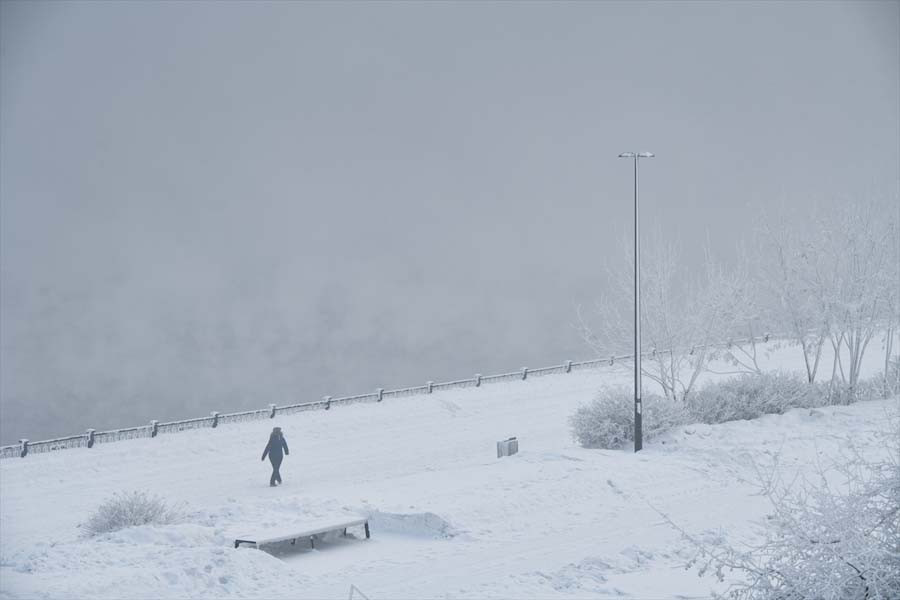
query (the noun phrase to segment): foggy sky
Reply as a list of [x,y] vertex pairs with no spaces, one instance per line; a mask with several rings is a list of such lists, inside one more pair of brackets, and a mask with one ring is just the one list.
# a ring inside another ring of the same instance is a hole
[[897,191],[900,178],[900,6],[897,2],[505,3],[122,3],[2,2],[0,20],[0,442],[107,428],[337,395],[556,363],[591,356],[573,328],[576,304],[588,304],[602,292],[604,261],[616,256],[632,217],[632,164],[615,158],[620,151],[654,151],[658,158],[641,163],[641,202],[645,228],[682,241],[689,264],[699,264],[702,241],[725,258],[763,212],[787,205],[800,211]]

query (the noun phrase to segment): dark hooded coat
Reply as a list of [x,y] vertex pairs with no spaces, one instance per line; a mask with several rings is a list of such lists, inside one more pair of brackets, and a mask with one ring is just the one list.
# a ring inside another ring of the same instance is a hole
[[278,462],[280,463],[284,455],[289,455],[289,450],[285,439],[279,430],[271,432],[269,440],[262,455],[261,461],[265,459],[268,455],[272,462]]

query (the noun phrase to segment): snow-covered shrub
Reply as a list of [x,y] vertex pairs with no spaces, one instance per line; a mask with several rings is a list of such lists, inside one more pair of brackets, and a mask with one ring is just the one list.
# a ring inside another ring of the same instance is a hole
[[884,386],[884,382],[880,380],[868,379],[859,379],[855,386],[851,387],[848,383],[838,380],[832,382],[827,384],[816,385],[821,389],[827,404],[834,405],[848,405],[860,401],[871,400],[882,396]]
[[170,506],[162,499],[157,496],[152,496],[140,491],[118,493],[99,506],[82,527],[86,535],[93,536],[114,531],[128,527],[152,524],[168,524],[176,522],[182,518],[179,510]]
[[697,565],[701,576],[711,571],[723,582],[726,570],[744,574],[744,581],[731,586],[726,597],[743,600],[892,600],[900,598],[900,465],[900,426],[884,437],[891,454],[884,460],[864,458],[860,451],[837,468],[846,485],[829,485],[826,481],[827,472],[820,472],[820,481],[801,485],[794,488],[780,480],[776,469],[760,478],[760,488],[773,507],[761,534],[761,541],[751,546],[734,547],[721,538],[714,541],[704,540],[680,530],[697,548],[698,554],[687,566]]
[[[624,387],[601,390],[590,403],[579,407],[569,420],[575,440],[582,446],[588,448],[616,448],[633,439],[634,419],[634,401],[633,390]],[[642,430],[644,439],[651,439],[660,433],[685,422],[685,413],[680,403],[676,403],[656,395],[642,397]]]
[[763,373],[748,375],[708,384],[689,397],[686,402],[686,408],[692,421],[710,424],[722,423],[727,421],[757,418],[765,414],[780,414],[791,408],[821,406],[824,402],[822,391],[795,375],[783,373]]
[[[746,374],[734,378],[710,383],[690,395],[683,403],[670,400],[655,394],[643,397],[643,439],[649,439],[679,424],[694,423],[718,424],[729,421],[754,419],[766,414],[781,414],[793,408],[810,408],[836,404],[845,404],[877,398],[882,392],[884,385],[880,377],[876,380],[859,380],[853,389],[839,381],[828,384],[811,384],[798,375],[779,372]],[[633,440],[634,414],[633,392],[631,388],[623,387],[601,390],[590,404],[579,407],[569,420],[573,436],[580,445],[587,448],[617,448]]]

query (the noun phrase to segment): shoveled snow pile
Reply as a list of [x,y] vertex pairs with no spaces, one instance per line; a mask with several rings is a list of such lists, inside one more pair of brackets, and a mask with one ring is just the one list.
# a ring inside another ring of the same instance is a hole
[[[0,598],[347,598],[351,584],[371,598],[447,598],[704,597],[727,586],[682,568],[694,552],[659,513],[701,538],[726,534],[733,540],[752,539],[754,522],[763,520],[769,507],[753,485],[757,467],[778,456],[783,470],[810,475],[854,446],[873,457],[884,451],[880,436],[898,410],[898,399],[794,411],[753,420],[679,427],[648,443],[639,455],[626,450],[587,450],[573,442],[567,418],[603,385],[628,384],[628,372],[591,371],[300,414],[288,417],[0,461]],[[172,525],[144,525],[90,537],[79,527],[113,493],[143,489],[183,508],[185,520]],[[372,539],[357,531],[315,546],[282,544],[265,551],[232,547],[235,537],[262,530],[299,530],[307,523],[358,516],[370,517]],[[283,428],[292,452],[281,467],[285,485],[270,489],[268,464],[258,460],[273,424]],[[520,453],[497,460],[495,441],[516,435]],[[772,354],[769,366],[794,368],[792,348]],[[877,369],[878,357],[872,357],[871,374]]]

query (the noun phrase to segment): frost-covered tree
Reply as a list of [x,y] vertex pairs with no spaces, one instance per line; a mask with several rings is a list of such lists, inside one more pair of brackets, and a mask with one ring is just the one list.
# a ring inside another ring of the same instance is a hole
[[880,332],[889,328],[887,315],[897,283],[895,255],[892,246],[896,224],[896,214],[884,203],[874,201],[862,203],[849,203],[840,209],[822,214],[815,219],[816,230],[804,247],[802,257],[806,265],[805,274],[809,286],[813,289],[821,310],[827,319],[830,339],[834,352],[832,383],[840,382],[851,396],[856,392],[863,357],[872,339]]
[[812,267],[806,258],[802,234],[788,219],[781,218],[764,223],[761,234],[757,242],[763,253],[757,273],[766,319],[772,329],[786,336],[801,348],[808,382],[815,383],[821,360],[823,347],[829,338],[829,322],[825,308],[816,296],[818,289],[813,283],[814,276],[806,271]]
[[765,321],[765,312],[760,299],[759,286],[753,264],[742,246],[733,265],[725,265],[714,260],[709,249],[706,253],[705,279],[701,287],[704,297],[702,306],[705,311],[702,318],[707,318],[712,313],[718,321],[718,342],[726,345],[711,348],[709,357],[721,360],[731,366],[726,370],[707,368],[711,372],[722,374],[763,374],[759,362],[761,350],[759,342],[768,330]]
[[[900,370],[893,366],[900,364],[900,356],[894,355],[894,346],[897,336],[900,331],[900,218],[888,224],[888,243],[886,249],[889,255],[883,283],[884,287],[883,322],[882,348],[884,352],[884,374],[882,394],[886,397],[900,393]],[[900,198],[896,198],[896,206],[900,208]]]
[[776,330],[786,333],[802,350],[808,381],[814,383],[821,364],[823,346],[829,343],[833,351],[831,382],[834,390],[854,394],[858,384],[862,359],[873,338],[883,335],[886,365],[890,362],[898,320],[898,296],[900,285],[897,199],[887,201],[877,200],[846,203],[837,208],[818,212],[803,221],[781,216],[764,224],[760,241],[764,251],[760,261],[759,277],[767,319]]
[[[703,278],[692,278],[680,257],[681,253],[678,244],[664,242],[661,234],[647,236],[642,248],[641,277],[641,322],[643,355],[642,364],[643,375],[660,386],[664,396],[670,400],[682,400],[690,394],[713,352],[712,345],[726,339],[733,318],[730,299],[741,292],[724,277],[725,270],[708,258]],[[613,266],[607,268],[609,286],[598,302],[594,314],[586,315],[579,310],[580,327],[583,338],[599,356],[630,355],[633,350],[633,285],[634,267],[633,258],[627,242],[622,247],[626,249]],[[633,364],[632,359],[625,359],[622,364]]]

